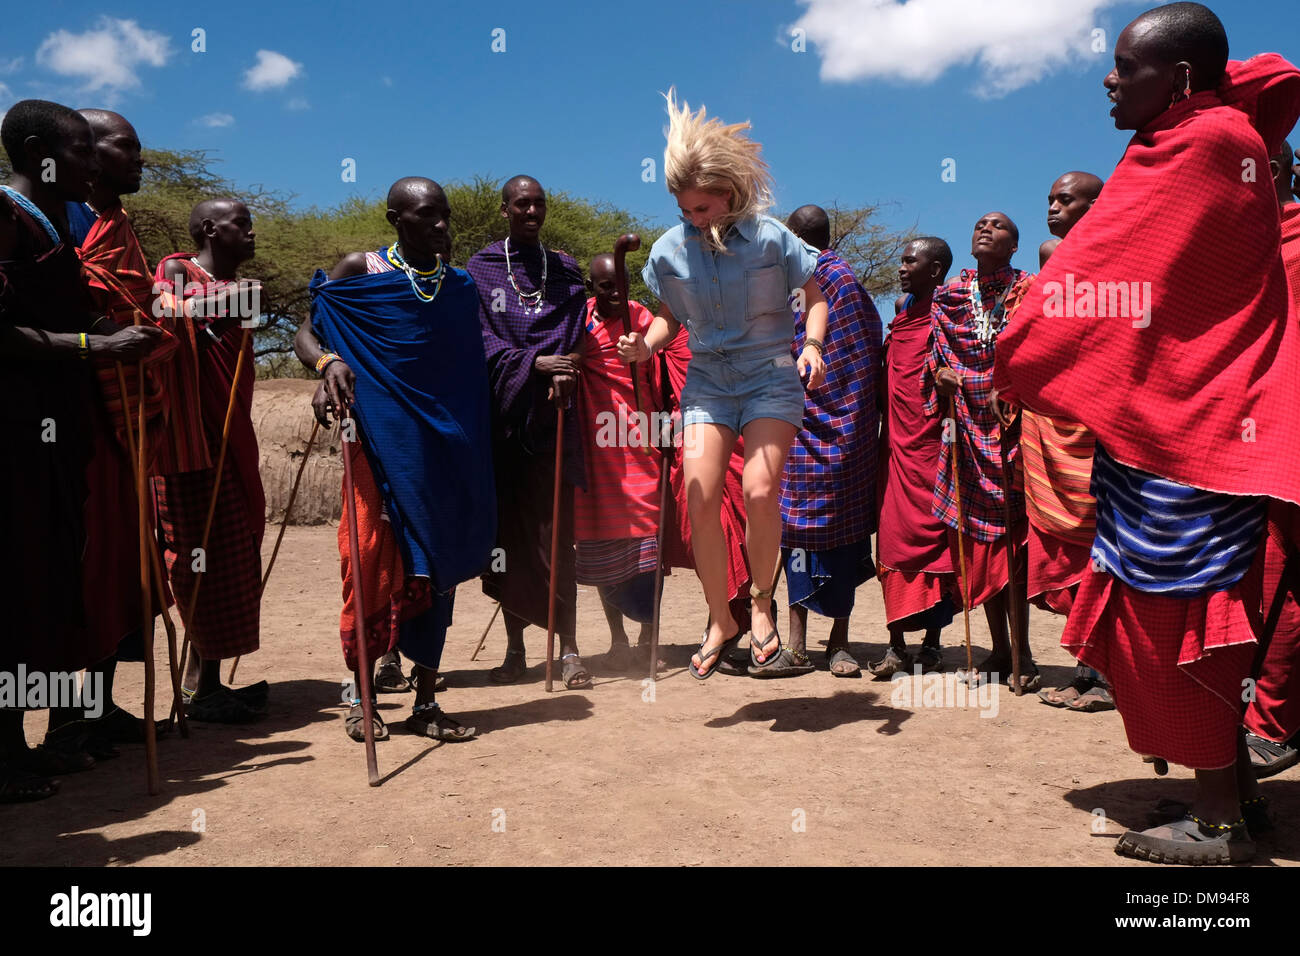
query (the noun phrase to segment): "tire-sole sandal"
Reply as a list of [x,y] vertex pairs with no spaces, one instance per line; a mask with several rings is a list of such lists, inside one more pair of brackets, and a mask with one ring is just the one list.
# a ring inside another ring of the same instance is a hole
[[1300,750],[1285,743],[1280,743],[1246,732],[1246,744],[1250,754],[1251,765],[1257,779],[1269,777],[1282,772],[1300,761]]
[[0,804],[9,804],[33,802],[48,798],[57,794],[59,789],[59,781],[50,778],[33,774],[15,765],[11,761],[0,765]]
[[760,679],[771,679],[801,676],[814,672],[815,668],[810,658],[806,655],[785,646],[764,664],[759,666],[750,666],[748,670],[749,676]]
[[1066,705],[1065,709],[1070,711],[1090,713],[1113,711],[1116,707],[1108,689],[1104,685],[1095,684],[1091,688]]
[[377,669],[374,682],[374,687],[377,693],[409,693],[413,688],[413,684],[403,673],[400,661],[395,656],[385,655],[385,659]]
[[905,651],[901,656],[894,647],[889,646],[884,655],[879,661],[868,665],[868,669],[873,676],[882,680],[890,677],[899,672],[910,672],[913,661],[912,656]]
[[915,663],[920,665],[923,674],[934,672],[942,669],[943,663],[942,648],[935,646],[923,645],[914,658]]
[[1179,820],[1143,831],[1126,831],[1117,842],[1115,852],[1119,855],[1154,863],[1181,865],[1223,865],[1249,861],[1255,854],[1255,844],[1250,838],[1243,819],[1230,826],[1205,825],[1189,813]]
[[570,690],[586,689],[592,687],[592,677],[577,653],[561,656],[561,677],[565,687]]
[[494,684],[503,685],[513,684],[520,680],[527,672],[526,656],[524,652],[507,651],[506,657],[502,665],[491,669],[489,673],[489,678]]
[[1093,687],[1094,681],[1090,678],[1080,676],[1073,679],[1071,683],[1062,687],[1040,690],[1037,695],[1041,701],[1050,706],[1061,708],[1068,706]]
[[55,777],[92,770],[96,765],[95,757],[84,751],[78,750],[68,751],[51,748],[42,745],[28,750],[12,763],[36,777]]
[[[1252,837],[1271,832],[1275,829],[1275,825],[1268,811],[1268,799],[1262,795],[1240,803],[1240,809],[1248,831]],[[1187,816],[1191,809],[1190,803],[1167,798],[1159,801],[1148,815],[1149,822],[1153,826],[1171,823]]]
[[236,725],[251,723],[265,715],[253,707],[228,688],[222,688],[203,697],[196,696],[191,699],[186,712],[187,719],[200,722]]
[[[834,676],[840,678],[861,678],[862,668],[846,646],[838,646],[833,648],[827,647],[828,661],[828,670]],[[841,666],[846,664],[850,666],[846,668]],[[842,667],[838,671],[836,667]]]
[[[358,742],[364,743],[365,739],[364,726],[364,712],[359,703],[352,706],[345,718],[345,731],[348,737]],[[386,725],[372,705],[372,715],[375,742],[383,741],[389,739],[389,732]]]
[[464,726],[446,714],[437,704],[415,710],[406,720],[404,725],[408,731],[415,735],[445,742],[462,742],[474,739],[477,735],[476,728]]

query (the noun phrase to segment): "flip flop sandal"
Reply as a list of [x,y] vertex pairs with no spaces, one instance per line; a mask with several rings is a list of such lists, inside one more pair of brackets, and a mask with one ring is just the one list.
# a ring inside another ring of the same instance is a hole
[[912,665],[912,658],[906,651],[901,655],[890,645],[881,660],[868,665],[869,671],[878,679],[886,679],[899,672],[910,672]]
[[[355,741],[364,743],[365,739],[364,726],[364,712],[359,703],[351,707],[345,718],[345,729],[347,736]],[[377,711],[372,706],[372,713],[374,736],[376,742],[383,741],[389,739],[389,732],[387,727]]]
[[413,688],[412,684],[403,673],[400,661],[394,658],[385,660],[377,670],[374,685],[377,693],[409,693]]
[[1037,695],[1043,703],[1055,707],[1064,707],[1069,705],[1094,686],[1094,682],[1089,678],[1078,676],[1071,683],[1062,687],[1040,690]]
[[1287,744],[1274,741],[1246,732],[1246,744],[1250,753],[1251,764],[1257,779],[1265,778],[1282,772],[1300,761],[1300,750]]
[[813,672],[815,668],[810,658],[805,654],[786,647],[781,649],[768,662],[760,666],[749,666],[747,673],[752,677],[762,679],[770,679],[801,676]]
[[37,746],[19,757],[13,764],[37,777],[52,777],[87,771],[95,767],[96,761],[90,754],[80,750],[72,751],[64,751],[41,746]]
[[941,648],[927,645],[923,645],[914,658],[915,663],[920,665],[923,674],[933,672],[941,669],[943,664]]
[[[861,667],[846,646],[833,648],[828,648],[828,669],[833,676],[843,678],[861,677]],[[852,667],[836,670],[837,666],[846,664]]]
[[[705,630],[703,639],[695,656],[700,656],[700,668],[708,667],[710,660],[721,655],[732,641],[736,640],[739,635],[725,641],[718,645],[712,650],[706,653],[704,649],[707,643],[708,630]],[[708,680],[722,665],[721,661],[710,667],[706,670],[698,669],[693,658],[688,665],[688,669],[692,677],[700,681]]]
[[508,651],[504,663],[498,667],[489,670],[489,679],[496,684],[506,685],[515,683],[523,677],[527,671],[526,657],[524,652]]
[[0,804],[32,802],[52,797],[59,791],[59,781],[33,774],[11,763],[0,765]]
[[763,648],[767,647],[774,637],[777,642],[776,649],[768,655],[768,661],[774,661],[780,656],[783,646],[777,629],[773,628],[761,642],[754,642],[752,634],[749,646],[750,664],[751,669],[761,668],[767,662],[760,662],[755,655]]
[[1107,688],[1095,683],[1091,688],[1071,702],[1066,705],[1067,710],[1092,713],[1097,712],[1111,711],[1116,709],[1114,702]]
[[1244,819],[1227,826],[1207,824],[1189,813],[1180,820],[1143,831],[1126,831],[1119,839],[1115,848],[1116,854],[1150,862],[1180,865],[1221,865],[1248,861],[1254,856],[1255,846],[1248,833]]
[[[1270,832],[1276,828],[1268,811],[1269,804],[1267,798],[1261,795],[1241,803],[1240,807],[1249,833],[1254,836]],[[1148,820],[1153,827],[1183,819],[1190,811],[1190,804],[1180,801],[1166,798],[1159,801],[1148,815]]]
[[191,700],[186,713],[188,719],[200,722],[228,724],[233,725],[251,723],[263,716],[228,688],[224,687],[203,697],[194,696]]
[[592,684],[592,678],[578,654],[575,653],[561,656],[561,676],[566,689],[573,690],[590,688]]
[[406,719],[405,726],[412,734],[445,742],[462,742],[476,738],[476,727],[467,727],[445,714],[437,704],[421,706]]

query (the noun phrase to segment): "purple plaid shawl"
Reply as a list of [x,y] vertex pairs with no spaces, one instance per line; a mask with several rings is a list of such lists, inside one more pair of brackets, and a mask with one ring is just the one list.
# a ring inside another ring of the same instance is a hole
[[[806,392],[803,425],[791,450],[784,473],[780,505],[784,523],[782,545],[820,551],[863,541],[876,530],[876,495],[879,418],[877,388],[881,373],[882,323],[871,299],[862,289],[848,265],[832,250],[821,251],[814,275],[830,309],[824,356],[827,368],[826,380],[818,389]],[[792,351],[796,356],[802,351],[807,334],[805,314],[797,314]]]
[[[1013,472],[1011,483],[1011,509],[1014,521],[1025,514],[1023,495],[1015,486],[1014,471],[1019,452],[1020,418],[1004,435],[991,405],[996,340],[985,347],[977,339],[969,290],[973,270],[962,270],[959,278],[950,281],[935,291],[931,313],[932,347],[920,380],[926,415],[947,417],[947,404],[934,389],[937,369],[948,366],[960,375],[963,383],[956,395],[958,462],[965,527],[959,527],[951,469],[951,441],[941,443],[932,510],[945,524],[982,541],[993,541],[1006,532],[1002,485],[1001,443],[1006,442],[1008,462]],[[1008,293],[1005,302],[1010,322],[1014,317],[1014,306],[1033,276],[1007,266],[980,279],[982,308],[992,311],[996,297],[1014,283],[1020,286]]]
[[[534,374],[534,364],[538,356],[576,352],[584,329],[587,294],[580,268],[570,255],[556,250],[547,251],[547,285],[539,315],[525,310],[510,283],[506,266],[504,241],[495,241],[474,255],[465,266],[477,286],[480,302],[480,318],[493,398],[494,431],[498,439],[513,439],[535,454],[553,454],[556,410],[546,397],[550,377]],[[576,413],[566,414],[564,452],[566,481],[585,488],[582,450]],[[516,284],[526,292],[536,289],[541,277],[541,257],[539,247],[516,249],[511,245],[511,260]]]

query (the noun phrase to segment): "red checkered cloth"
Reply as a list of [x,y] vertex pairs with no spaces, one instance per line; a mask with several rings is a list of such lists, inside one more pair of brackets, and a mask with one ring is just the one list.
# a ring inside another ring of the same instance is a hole
[[946,595],[950,596],[954,605],[960,605],[955,573],[937,574],[923,571],[909,572],[878,566],[877,575],[881,585],[888,625],[928,611],[940,604]]
[[[261,581],[260,530],[249,525],[243,495],[235,480],[231,462],[227,460],[212,522],[197,609],[190,623],[189,637],[203,660],[219,660],[249,654],[258,649]],[[154,478],[156,507],[172,589],[183,620],[187,618],[196,579],[193,551],[201,546],[203,529],[212,489],[214,468]]]
[[[982,541],[949,528],[947,532],[953,566],[957,569],[958,594],[954,595],[959,608],[966,593],[970,595],[969,608],[974,609],[999,594],[1009,583],[1006,534],[991,542]],[[1022,518],[1012,531],[1018,579],[1025,580],[1027,522]],[[958,551],[959,542],[965,552],[965,567],[970,582],[962,581],[960,559]]]
[[[823,354],[827,372],[823,385],[806,391],[803,421],[787,460],[780,495],[784,547],[823,551],[864,541],[876,531],[879,414],[877,406],[878,381],[881,375],[881,321],[869,295],[862,289],[850,267],[832,249],[820,252],[814,276],[830,310]],[[792,354],[797,358],[807,342],[806,315],[801,311],[796,315]]]
[[1288,283],[1298,314],[1300,314],[1300,203],[1291,203],[1281,208],[1282,233],[1281,238],[1281,252]]
[[1027,566],[1028,596],[1030,603],[1040,609],[1068,616],[1073,605],[1079,582],[1091,563],[1091,546],[1070,542],[1041,530],[1030,520],[1027,543]]
[[[1199,92],[1171,107],[1135,135],[1097,202],[1056,249],[999,342],[994,381],[1001,393],[1033,410],[1082,422],[1116,461],[1204,491],[1300,500],[1300,430],[1294,426],[1296,378],[1300,373],[1300,333],[1283,270],[1277,197],[1266,171],[1269,157],[1300,114],[1300,71],[1273,53],[1230,64],[1220,90]],[[1150,283],[1149,326],[1145,316],[1060,317],[1063,301],[1063,288],[1098,291],[1108,283]]]
[[1105,573],[1087,570],[1060,643],[1080,661],[1106,675],[1133,750],[1195,769],[1208,770],[1230,767],[1236,760],[1238,731],[1242,717],[1242,697],[1257,645],[1256,634],[1262,623],[1259,612],[1264,551],[1262,546],[1248,574],[1230,590],[1211,592],[1193,599],[1172,598],[1136,591]]
[[[958,529],[980,541],[991,542],[1006,531],[1003,485],[1003,452],[1014,474],[1019,457],[1020,419],[1003,431],[991,406],[995,343],[981,344],[977,336],[969,286],[976,272],[963,269],[960,275],[935,291],[931,312],[931,351],[920,379],[925,414],[942,418],[948,416],[948,402],[940,397],[935,386],[938,369],[947,367],[960,374],[962,383],[955,396],[956,439],[942,442],[931,509],[949,528]],[[992,312],[998,297],[1005,293],[1006,332],[1015,325],[1018,303],[1035,277],[1008,266],[979,278],[982,308]],[[959,449],[958,458],[962,516],[966,527],[959,529],[956,498],[950,461],[953,444]],[[1011,513],[1015,521],[1025,514],[1023,496],[1014,479],[1010,483]]]

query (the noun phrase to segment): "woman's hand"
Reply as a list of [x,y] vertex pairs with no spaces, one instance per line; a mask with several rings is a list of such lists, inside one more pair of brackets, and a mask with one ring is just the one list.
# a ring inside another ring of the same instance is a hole
[[806,389],[816,389],[825,381],[826,367],[821,351],[814,346],[809,345],[804,348],[798,360],[798,370],[801,378],[806,379]]
[[649,360],[653,354],[641,333],[634,332],[620,337],[617,344],[618,352],[623,361],[629,364]]

